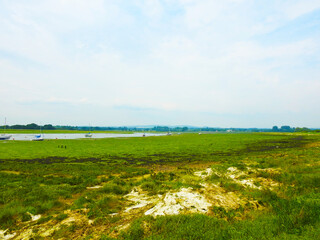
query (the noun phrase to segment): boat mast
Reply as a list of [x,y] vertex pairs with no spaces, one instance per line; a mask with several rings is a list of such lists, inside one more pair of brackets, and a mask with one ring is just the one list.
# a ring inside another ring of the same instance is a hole
[[4,131],[4,135],[6,131],[6,118],[5,116],[5,120]]

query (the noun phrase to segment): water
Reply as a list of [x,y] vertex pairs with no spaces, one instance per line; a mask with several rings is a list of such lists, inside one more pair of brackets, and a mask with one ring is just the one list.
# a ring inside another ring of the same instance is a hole
[[[58,134],[52,134],[48,133],[43,135],[45,140],[48,139],[76,139],[87,138],[86,136],[85,138],[85,133],[69,134],[62,134],[64,133]],[[102,133],[92,133],[92,137],[90,138],[96,138],[94,139],[101,138],[113,138],[132,137],[143,137],[144,133],[123,134]],[[10,140],[23,140],[28,141],[32,140],[35,136],[40,134],[10,134],[11,136]],[[154,133],[145,133],[145,137],[152,136],[162,136],[166,134]]]

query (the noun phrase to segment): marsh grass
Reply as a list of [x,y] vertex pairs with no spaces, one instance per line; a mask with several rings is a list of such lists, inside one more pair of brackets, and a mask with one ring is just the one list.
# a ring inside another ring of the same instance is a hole
[[[250,204],[233,209],[213,207],[209,216],[200,214],[154,217],[131,216],[130,220],[135,219],[128,229],[124,230],[117,238],[122,239],[316,239],[320,232],[320,204],[319,200],[320,180],[320,148],[310,147],[310,143],[320,142],[320,135],[226,134],[198,135],[192,133],[178,136],[123,139],[107,139],[59,140],[45,141],[41,143],[9,141],[0,145],[0,229],[18,229],[30,221],[30,213],[43,215],[35,224],[40,225],[51,223],[53,219],[60,223],[66,216],[64,210],[81,211],[90,219],[95,221],[86,237],[99,235],[103,239],[113,239],[107,234],[89,232],[106,224],[112,228],[129,221],[120,216],[111,219],[110,214],[122,212],[128,204],[123,196],[137,186],[150,195],[161,194],[171,191],[177,191],[183,187],[191,187],[195,192],[202,188],[201,183],[205,182],[218,185],[227,192],[233,192],[250,200],[255,200],[262,208],[257,210]],[[224,175],[230,166],[246,173],[238,179],[243,180],[249,177],[255,179],[254,184],[262,189],[255,189],[243,186]],[[211,163],[215,173],[205,179],[194,175],[196,164]],[[71,239],[76,232],[77,227],[64,226],[51,237],[56,238],[68,237]],[[269,189],[260,182],[259,178],[276,181],[280,185],[274,189]],[[155,171],[154,165],[169,170]],[[60,144],[67,145],[66,149],[57,148]],[[95,189],[87,189],[98,185],[103,187]],[[268,169],[279,169],[276,171],[263,171]]]
[[88,215],[88,218],[93,219],[100,217],[105,217],[109,214],[117,212],[120,210],[119,201],[117,198],[110,196],[105,196],[100,198],[99,198],[95,201],[91,201],[89,205],[88,204],[89,211],[87,215]]

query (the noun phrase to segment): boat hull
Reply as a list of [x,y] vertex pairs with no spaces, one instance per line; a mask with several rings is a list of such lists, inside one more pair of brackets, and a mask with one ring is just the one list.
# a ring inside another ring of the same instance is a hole
[[0,138],[0,140],[9,140],[11,137],[11,135],[1,135]]
[[31,139],[31,141],[43,141],[45,139],[41,138],[35,138]]
[[41,135],[35,135],[34,138],[31,139],[31,141],[43,141],[44,139],[43,135],[39,134]]

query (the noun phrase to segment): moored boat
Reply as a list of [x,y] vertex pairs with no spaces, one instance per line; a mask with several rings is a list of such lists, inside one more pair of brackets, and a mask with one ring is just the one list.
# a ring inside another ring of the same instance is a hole
[[43,138],[42,134],[38,135],[36,135],[30,140],[33,141],[43,141],[44,140],[44,136]]
[[11,137],[11,135],[3,134],[0,135],[0,140],[9,140]]
[[89,133],[85,134],[85,137],[92,137],[92,135],[89,131]]
[[32,141],[43,141],[44,140],[44,136],[41,131],[41,126],[40,129],[40,134],[39,135],[35,135],[31,140]]
[[11,137],[12,136],[5,133],[6,129],[6,118],[5,118],[4,133],[0,135],[0,140],[9,140]]

